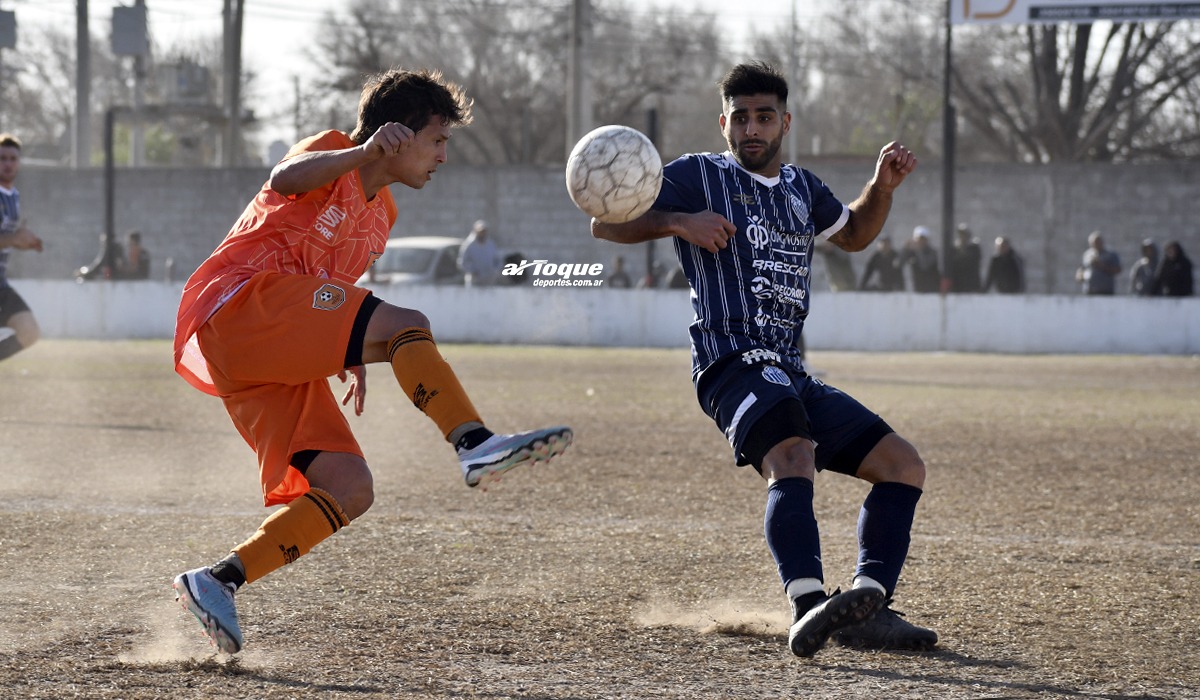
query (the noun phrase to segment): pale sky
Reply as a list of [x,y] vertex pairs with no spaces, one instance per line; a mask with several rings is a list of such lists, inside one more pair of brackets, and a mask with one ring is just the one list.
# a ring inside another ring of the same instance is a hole
[[[259,73],[258,92],[263,98],[253,105],[259,118],[267,121],[262,132],[267,141],[277,138],[290,142],[294,135],[289,119],[285,115],[294,100],[293,76],[307,72],[310,66],[304,48],[308,39],[315,35],[327,13],[349,5],[349,0],[246,0],[243,40],[243,63]],[[712,13],[729,26],[734,51],[745,53],[746,37],[751,28],[761,30],[790,21],[793,1],[797,3],[802,17],[813,12],[800,0],[759,0],[753,3],[739,3],[734,0],[643,0],[649,6],[668,12],[691,14],[702,11]],[[157,47],[166,47],[183,37],[219,37],[222,24],[223,0],[146,0],[152,38]],[[18,26],[18,52],[23,39],[22,28],[51,23],[74,30],[76,0],[0,0],[0,9],[16,11]],[[135,0],[89,0],[88,5],[92,36],[108,36],[113,6],[132,6]],[[571,0],[557,0],[565,4]]]

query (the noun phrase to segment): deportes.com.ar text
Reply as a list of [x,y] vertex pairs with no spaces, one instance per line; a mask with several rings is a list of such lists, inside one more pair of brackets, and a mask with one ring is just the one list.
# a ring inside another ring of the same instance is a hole
[[601,279],[571,279],[551,278],[549,279],[537,279],[533,280],[532,285],[536,287],[601,287],[605,281]]

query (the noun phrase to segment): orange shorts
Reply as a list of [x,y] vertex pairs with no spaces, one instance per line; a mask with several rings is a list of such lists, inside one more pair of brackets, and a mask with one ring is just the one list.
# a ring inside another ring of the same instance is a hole
[[292,455],[305,450],[344,452],[363,455],[327,379],[343,369],[355,319],[370,291],[347,284],[314,277],[266,271],[257,273],[202,326],[196,335],[216,387],[235,426],[257,454],[265,506],[288,503],[309,490],[307,478],[291,464]]

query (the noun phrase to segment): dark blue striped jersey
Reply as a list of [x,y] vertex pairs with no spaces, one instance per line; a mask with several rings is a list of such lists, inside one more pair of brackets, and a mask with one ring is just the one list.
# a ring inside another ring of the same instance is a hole
[[695,318],[690,328],[694,377],[719,358],[733,352],[763,349],[778,353],[782,359],[800,370],[801,362],[797,344],[809,307],[810,269],[815,237],[826,238],[843,228],[850,212],[813,173],[792,165],[783,165],[779,178],[767,178],[745,171],[729,153],[686,154],[664,167],[664,183],[654,209],[690,213],[710,210],[722,215],[735,225],[738,233],[716,255],[676,237],[675,249],[690,287]]
[[[16,230],[20,219],[19,200],[19,194],[16,189],[8,190],[0,187],[0,233],[9,234]],[[0,248],[0,288],[4,288],[9,286],[7,279],[7,268],[9,253],[9,248]]]

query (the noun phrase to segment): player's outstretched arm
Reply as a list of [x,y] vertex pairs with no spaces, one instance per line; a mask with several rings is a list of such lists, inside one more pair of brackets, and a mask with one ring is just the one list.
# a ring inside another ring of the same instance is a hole
[[20,250],[34,250],[40,252],[43,250],[43,245],[41,240],[22,225],[11,233],[5,234],[0,234],[0,248],[14,248]]
[[711,211],[704,211],[692,214],[651,210],[640,217],[629,222],[618,224],[606,223],[593,219],[591,225],[592,235],[599,239],[628,244],[639,243],[673,236],[677,236],[712,253],[716,253],[727,246],[727,242],[736,232],[736,227],[721,215]]
[[281,161],[272,171],[268,184],[272,190],[286,196],[299,194],[319,188],[332,182],[340,176],[380,158],[400,153],[413,141],[414,132],[402,124],[391,122],[383,125],[362,145],[340,150],[307,152]]
[[906,147],[892,141],[881,149],[874,175],[860,196],[849,205],[850,215],[844,229],[830,237],[830,241],[847,251],[855,252],[863,250],[873,242],[883,228],[890,210],[893,192],[916,167],[917,159]]

